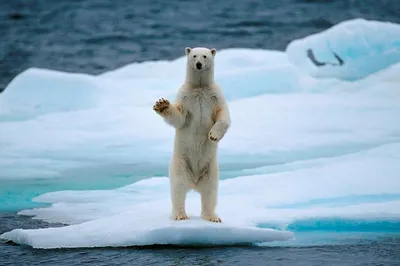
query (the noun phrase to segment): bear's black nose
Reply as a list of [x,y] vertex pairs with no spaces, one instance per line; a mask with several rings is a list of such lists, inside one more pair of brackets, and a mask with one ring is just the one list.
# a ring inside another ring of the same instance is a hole
[[196,62],[196,67],[199,71],[202,67],[202,64],[199,62],[197,64]]

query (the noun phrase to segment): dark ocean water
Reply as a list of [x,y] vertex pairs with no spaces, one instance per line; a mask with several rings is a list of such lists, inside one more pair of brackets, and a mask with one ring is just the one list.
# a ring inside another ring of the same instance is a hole
[[242,0],[221,1],[207,0],[190,1],[186,0],[54,0],[0,0],[0,90],[6,86],[15,75],[30,67],[39,67],[73,72],[100,73],[133,62],[152,60],[172,59],[183,55],[185,46],[211,46],[219,49],[231,47],[274,49],[283,50],[290,41],[325,29],[341,21],[358,17],[396,22],[400,22],[400,0]]
[[[400,23],[400,0],[317,0],[223,1],[201,0],[196,1],[174,0],[129,0],[34,0],[0,0],[0,91],[19,73],[31,66],[65,71],[90,73],[95,74],[120,67],[128,63],[155,60],[173,59],[183,55],[185,46],[206,46],[220,49],[232,47],[258,48],[283,50],[290,41],[325,29],[343,20],[359,17]],[[40,250],[0,243],[0,265],[201,265],[400,265],[400,237],[390,235],[376,239],[331,245],[292,247],[235,247],[195,249],[164,247],[155,247],[143,249],[133,248],[58,250]],[[18,216],[14,213],[0,213],[0,233],[16,228],[35,228],[48,226],[42,222]]]
[[[188,247],[154,246],[142,248],[108,248],[84,249],[36,250],[29,247],[14,246],[10,244],[0,243],[0,265],[27,265],[31,266],[42,265],[58,265],[62,266],[79,265],[170,265],[176,266],[181,265],[242,265],[246,266],[255,265],[306,265],[310,266],[333,265],[343,266],[348,265],[358,265],[362,266],[373,265],[389,265],[398,266],[400,262],[400,235],[388,233],[367,240],[355,239],[331,245],[313,245],[281,247],[277,246],[261,247],[240,246],[232,247]],[[38,228],[49,227],[46,223],[26,217],[17,218],[15,214],[3,212],[0,216],[0,233],[4,230],[8,231],[17,227],[28,228]]]

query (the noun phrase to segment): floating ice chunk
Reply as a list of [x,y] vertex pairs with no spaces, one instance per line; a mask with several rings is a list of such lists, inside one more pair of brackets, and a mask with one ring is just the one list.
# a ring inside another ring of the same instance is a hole
[[[136,63],[96,76],[85,74],[67,73],[49,70],[32,68],[25,71],[15,77],[0,96],[0,121],[10,121],[31,119],[40,115],[63,112],[86,110],[96,108],[112,108],[124,106],[133,107],[151,107],[159,97],[165,97],[173,101],[177,91],[184,81],[186,68],[184,56],[176,60],[169,61]],[[318,81],[311,77],[306,76],[295,68],[288,60],[284,52],[246,49],[227,49],[219,52],[216,61],[216,77],[218,84],[224,89],[224,94],[228,101],[252,97],[268,93],[284,93],[304,91],[319,91],[322,84],[326,89],[336,82],[332,81]]]
[[[50,207],[22,211],[20,214],[29,215],[45,221],[62,223],[71,225],[58,228],[27,230],[16,229],[0,236],[5,239],[39,248],[120,246],[164,244],[230,244],[247,244],[290,239],[293,235],[285,229],[290,228],[298,228],[305,220],[332,219],[358,219],[362,221],[400,221],[400,184],[397,180],[400,166],[399,142],[388,144],[362,152],[342,156],[295,163],[274,173],[240,177],[221,181],[217,212],[223,220],[223,224],[216,224],[203,221],[197,217],[200,211],[200,196],[196,193],[189,193],[186,204],[190,221],[176,222],[170,220],[169,184],[167,178],[155,178],[144,180],[118,189],[105,191],[65,191],[48,193],[35,199],[38,201],[52,203]],[[280,229],[274,232],[271,228]],[[313,230],[319,229],[314,225]]]
[[[189,221],[174,222],[169,219],[169,205],[167,199],[167,180],[163,178],[146,180],[118,190],[113,193],[100,191],[91,193],[99,196],[84,193],[74,192],[74,197],[68,196],[68,192],[60,192],[56,198],[62,196],[66,202],[74,201],[75,206],[79,205],[85,207],[74,217],[80,219],[83,223],[75,223],[70,219],[73,225],[64,227],[32,230],[22,230],[18,229],[1,235],[1,238],[11,240],[17,243],[30,245],[36,248],[96,247],[119,246],[133,246],[162,244],[181,245],[223,245],[250,244],[258,242],[281,241],[288,240],[294,236],[291,232],[257,228],[246,222],[246,217],[230,217],[221,224],[207,222],[193,215]],[[138,194],[126,192],[143,188],[143,193]],[[59,212],[59,218],[64,217],[63,221],[68,222],[65,215]],[[74,207],[69,209],[66,204],[64,211],[73,211]],[[42,199],[52,200],[51,194]],[[91,208],[92,211],[86,214],[87,208]],[[190,205],[197,205],[191,199]],[[152,189],[146,193],[146,187]],[[162,186],[161,192],[156,188]],[[93,211],[98,212],[93,217]],[[53,211],[47,215],[54,215]],[[85,216],[86,222],[81,219]],[[63,205],[56,204],[59,208]]]
[[64,112],[86,110],[95,108],[119,105],[148,106],[159,95],[161,91],[169,96],[168,88],[176,88],[174,80],[170,80],[162,81],[153,79],[150,83],[144,79],[139,79],[134,82],[135,86],[132,86],[132,82],[124,80],[116,80],[105,77],[99,77],[86,74],[68,73],[50,70],[31,68],[16,76],[12,81],[0,95],[0,121],[18,121],[30,119],[41,115]]
[[78,110],[82,108],[89,108],[94,106],[94,97],[97,93],[98,89],[92,76],[85,74],[72,74],[56,71],[32,68],[23,72],[14,78],[3,93],[0,94],[0,118],[5,116],[12,117],[17,120],[21,118],[20,114],[27,116],[34,116],[38,114],[42,114],[57,111],[65,111]]
[[229,223],[219,224],[207,222],[199,218],[185,221],[175,222],[171,221],[164,215],[160,215],[160,212],[148,215],[146,210],[142,214],[132,213],[129,219],[127,215],[122,215],[92,221],[77,225],[57,228],[51,228],[35,230],[25,230],[17,229],[0,236],[11,241],[21,244],[29,245],[35,248],[67,248],[90,247],[118,247],[152,245],[228,245],[249,244],[274,241],[284,241],[293,238],[293,233],[287,231],[250,227],[245,227],[230,225]]
[[388,22],[370,21],[362,19],[353,19],[338,24],[322,32],[310,35],[302,39],[292,41],[287,47],[286,52],[291,62],[300,69],[303,69],[313,76],[335,78],[346,80],[353,80],[362,78],[370,74],[383,69],[395,63],[400,61],[400,25]]

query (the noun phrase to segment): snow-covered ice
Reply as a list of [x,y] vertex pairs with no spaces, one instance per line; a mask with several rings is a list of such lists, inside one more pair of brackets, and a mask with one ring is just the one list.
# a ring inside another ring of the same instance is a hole
[[130,213],[130,220],[127,214],[107,217],[76,225],[60,228],[50,228],[35,230],[25,230],[19,229],[3,234],[2,237],[22,244],[29,245],[35,248],[42,248],[46,249],[53,248],[101,247],[118,247],[152,245],[236,245],[251,244],[259,242],[282,241],[293,238],[293,233],[285,231],[252,227],[245,227],[232,225],[228,223],[221,224],[211,223],[207,223],[199,218],[183,222],[174,222],[169,219],[167,213],[154,209],[152,215],[144,215],[145,218],[138,216],[137,211],[141,211],[145,214],[149,212],[147,209],[142,208]]
[[292,239],[293,235],[288,231],[272,231],[264,226],[280,230],[288,230],[294,222],[323,219],[350,219],[371,221],[400,220],[400,184],[397,180],[400,169],[400,143],[384,145],[361,152],[342,156],[288,164],[285,170],[272,174],[260,174],[221,181],[218,211],[224,222],[222,225],[205,222],[199,219],[200,201],[199,196],[194,193],[188,194],[187,207],[191,221],[173,222],[168,220],[170,205],[168,200],[169,188],[167,178],[157,178],[147,179],[115,190],[97,191],[71,191],[53,192],[40,196],[34,200],[52,203],[51,207],[26,210],[20,213],[50,222],[72,224],[65,227],[35,230],[24,230],[18,229],[4,234],[0,237],[39,248],[82,247],[117,246],[160,244],[244,244]]
[[[39,248],[124,246],[160,244],[201,244],[218,245],[249,244],[293,239],[298,230],[340,230],[339,226],[355,228],[361,223],[366,228],[400,231],[400,90],[400,62],[398,25],[372,21],[352,20],[335,26],[325,31],[291,43],[286,52],[243,49],[219,50],[216,60],[216,77],[228,100],[232,116],[232,127],[220,144],[221,179],[219,194],[218,213],[224,221],[220,225],[200,220],[200,197],[194,193],[188,195],[187,204],[190,221],[173,222],[168,219],[170,209],[168,180],[165,176],[172,148],[173,132],[152,110],[153,102],[160,97],[173,98],[183,78],[185,57],[170,61],[136,63],[96,76],[35,69],[30,69],[17,76],[0,96],[0,202],[15,194],[11,201],[24,206],[19,195],[34,189],[35,180],[49,179],[46,193],[33,199],[48,206],[24,209],[18,213],[49,222],[64,223],[63,227],[33,230],[15,229],[0,236],[5,239]],[[346,63],[340,67],[324,66],[314,69],[304,55],[309,46],[320,60],[331,60],[328,48],[336,51]],[[125,174],[139,181],[121,186],[116,180]],[[72,190],[65,190],[59,183],[75,182]],[[369,44],[356,49],[360,38],[365,38]],[[92,189],[101,183],[103,190]],[[369,62],[368,69],[359,67]],[[8,186],[16,189],[10,194]]]

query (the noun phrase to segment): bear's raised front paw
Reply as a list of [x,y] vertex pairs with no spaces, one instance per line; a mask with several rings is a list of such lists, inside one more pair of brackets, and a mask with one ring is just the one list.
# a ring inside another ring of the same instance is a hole
[[163,98],[159,99],[155,104],[154,103],[153,110],[160,114],[163,114],[165,110],[167,110],[170,105],[170,102],[167,100]]
[[215,130],[211,130],[209,133],[209,138],[210,140],[215,142],[219,141],[222,137],[222,134],[220,134],[216,131]]
[[207,221],[219,223],[222,223],[221,217],[220,219],[217,215],[213,214],[214,215],[203,215],[202,218]]
[[189,218],[186,214],[185,212],[176,212],[178,213],[174,213],[172,218],[174,218],[172,219],[178,221],[183,220],[188,220]]

